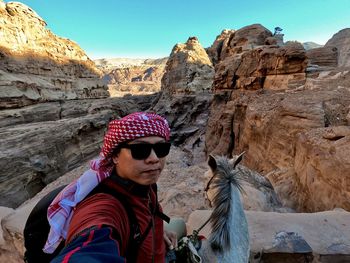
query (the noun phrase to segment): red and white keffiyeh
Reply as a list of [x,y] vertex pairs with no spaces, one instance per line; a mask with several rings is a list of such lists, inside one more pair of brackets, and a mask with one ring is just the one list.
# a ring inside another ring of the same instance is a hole
[[73,208],[81,201],[102,181],[110,175],[114,167],[111,156],[114,148],[119,144],[126,141],[130,141],[140,137],[157,136],[162,137],[169,141],[170,131],[167,121],[162,117],[156,114],[140,112],[138,112],[128,115],[121,119],[110,121],[108,130],[104,138],[104,143],[100,155],[101,157],[90,162],[90,169],[85,172],[79,178],[68,185],[58,194],[49,207],[47,215],[50,226],[50,230],[47,241],[43,250],[46,253],[53,253],[58,246],[62,239],[66,238],[72,215]]

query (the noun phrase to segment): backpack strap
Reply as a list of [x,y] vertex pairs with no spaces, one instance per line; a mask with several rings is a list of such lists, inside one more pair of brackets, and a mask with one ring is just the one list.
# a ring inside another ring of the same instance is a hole
[[153,215],[157,216],[169,224],[170,221],[170,217],[165,214],[164,213],[160,211],[160,208],[158,200],[157,189],[157,184],[155,184],[151,185],[151,186],[156,196],[156,207],[155,214]]

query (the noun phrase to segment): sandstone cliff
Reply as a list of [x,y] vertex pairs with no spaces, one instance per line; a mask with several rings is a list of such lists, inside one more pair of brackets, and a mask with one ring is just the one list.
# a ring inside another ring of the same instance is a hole
[[120,117],[131,112],[148,109],[154,97],[130,97],[126,99],[108,99],[109,94],[100,77],[100,72],[77,44],[70,40],[59,37],[46,28],[46,23],[30,8],[18,2],[5,3],[1,1],[0,6],[1,17],[0,22],[0,129],[1,142],[0,149],[0,206],[16,207],[29,198],[33,196],[49,183],[53,181],[68,171],[78,166],[84,161],[98,155],[100,145],[106,125],[110,119]]
[[0,112],[0,121],[3,126],[0,129],[0,134],[2,141],[0,148],[0,164],[2,168],[0,172],[0,206],[16,207],[37,193],[49,183],[55,180],[63,174],[78,166],[84,161],[98,155],[106,125],[110,119],[119,117],[141,109],[130,99],[101,99],[99,100],[87,100],[44,103],[38,105],[25,107],[18,110],[4,110]]
[[342,30],[341,30],[335,34],[333,36],[330,40],[328,40],[325,46],[326,47],[336,47],[338,50],[338,66],[341,67],[350,67],[350,28],[346,28]]
[[210,91],[214,70],[211,62],[205,50],[201,45],[196,37],[190,37],[186,43],[175,45],[166,64],[166,69],[162,81],[162,91],[171,94],[182,94],[186,93],[191,94],[203,91]]
[[285,205],[301,211],[321,211],[338,207],[350,210],[349,201],[349,186],[350,178],[349,145],[350,75],[348,71],[342,71],[335,68],[334,49],[329,49],[330,55],[326,61],[318,59],[318,64],[331,65],[334,70],[306,76],[307,57],[303,48],[298,43],[291,43],[283,46],[265,45],[264,37],[269,37],[270,33],[262,26],[252,25],[231,33],[226,50],[215,67],[214,88],[214,97],[211,107],[206,136],[206,148],[208,153],[231,154],[246,151],[245,165],[264,174],[269,178]]
[[125,95],[126,94],[149,94],[159,92],[161,88],[161,79],[163,75],[165,65],[156,66],[150,65],[142,65],[140,66],[134,66],[126,68],[120,68],[114,69],[104,76],[104,80],[105,80],[108,86],[109,91],[112,97]]
[[172,132],[171,138],[175,146],[180,145],[188,154],[188,161],[189,165],[204,161],[205,160],[204,151],[204,134],[209,112],[209,105],[211,98],[211,87],[214,74],[214,69],[207,54],[196,37],[190,37],[186,43],[176,44],[172,50],[166,65],[161,88],[162,94],[156,104],[151,109],[165,116],[166,116],[170,124]]
[[17,2],[1,3],[0,8],[1,19],[0,58],[0,108],[11,108],[23,106],[45,101],[54,101],[70,99],[95,98],[105,98],[109,95],[107,89],[100,77],[100,73],[92,62],[78,45],[71,40],[62,38],[55,35],[46,28],[46,24],[44,20],[30,8],[23,4]]
[[[186,43],[175,46],[167,63],[162,81],[162,94],[149,97],[139,97],[127,96],[122,99],[62,100],[0,111],[0,134],[4,141],[1,147],[0,165],[8,172],[0,175],[1,180],[0,189],[2,204],[16,206],[53,181],[51,188],[70,181],[80,175],[88,165],[78,168],[69,180],[61,176],[97,154],[107,120],[138,110],[146,110],[157,97],[157,103],[151,109],[167,117],[172,128],[172,138],[174,145],[159,183],[159,199],[168,215],[187,217],[195,209],[208,208],[203,201],[203,175],[206,169],[204,152],[231,155],[246,150],[245,164],[254,170],[263,173],[266,178],[247,168],[241,167],[250,178],[244,186],[247,194],[242,197],[245,209],[265,211],[285,211],[274,192],[275,188],[284,204],[302,211],[317,211],[340,206],[348,210],[350,109],[349,90],[349,72],[335,70],[335,50],[329,47],[326,60],[322,60],[323,55],[314,55],[313,64],[332,66],[332,71],[320,71],[311,75],[305,74],[310,58],[300,44],[294,42],[280,46],[269,30],[260,25],[252,25],[236,31],[230,30],[223,31],[212,46],[205,51],[196,38],[190,38]],[[350,213],[313,214],[309,215],[248,212],[248,219],[253,239],[255,259],[266,245],[274,246],[265,240],[278,240],[275,229],[280,227],[279,223],[291,218],[291,222],[280,225],[283,230],[304,233],[315,255],[322,254],[321,263],[330,254],[329,260],[334,260],[333,253],[348,253],[348,234],[344,229]],[[7,216],[0,220],[5,230],[4,239],[0,235],[0,260],[4,258],[9,262],[11,255],[18,260],[24,252],[21,234],[26,216],[40,196],[17,209],[1,208],[0,212]],[[136,77],[142,81],[155,80],[141,70],[136,75],[124,68],[116,72],[115,83],[126,83]],[[324,237],[320,246],[313,237],[313,233],[308,232],[310,219],[317,224],[322,223]],[[276,262],[276,253],[282,252],[274,247],[272,252],[263,251],[272,262]],[[62,72],[61,79],[71,78],[75,80],[77,76]],[[288,250],[289,256],[300,256],[297,252]],[[25,60],[23,68],[27,67],[29,60]],[[14,59],[12,52],[7,59]],[[341,240],[335,243],[334,238]],[[45,73],[37,75],[45,77]]]
[[107,85],[111,97],[120,97],[129,94],[137,95],[144,94],[152,94],[160,91],[161,87],[161,79],[164,73],[164,68],[168,58],[152,59],[139,59],[117,58],[111,59],[99,59],[94,61],[99,69],[103,71],[104,74],[103,79]]
[[326,47],[322,47],[311,49],[306,51],[306,54],[308,58],[308,62],[309,70],[310,72],[310,67],[316,67],[318,71],[319,70],[332,69],[338,66],[338,50],[336,47],[332,46],[328,46]]

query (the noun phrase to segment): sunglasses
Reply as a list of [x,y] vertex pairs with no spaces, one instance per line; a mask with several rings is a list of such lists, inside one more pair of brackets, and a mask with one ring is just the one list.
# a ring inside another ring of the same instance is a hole
[[158,158],[162,158],[168,155],[169,153],[171,144],[167,142],[162,142],[153,144],[148,143],[144,143],[126,144],[120,146],[120,148],[125,148],[130,149],[132,157],[136,160],[142,160],[146,159],[150,156],[152,149],[153,149]]

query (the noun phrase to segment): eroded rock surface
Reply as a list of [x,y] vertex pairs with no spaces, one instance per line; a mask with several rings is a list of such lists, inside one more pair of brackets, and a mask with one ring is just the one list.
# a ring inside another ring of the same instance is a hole
[[[281,47],[273,45],[267,46],[262,44],[252,49],[248,49],[249,45],[253,46],[261,42],[254,41],[250,44],[246,43],[243,47],[239,48],[239,43],[231,49],[228,46],[225,57],[215,66],[215,74],[213,86],[214,90],[223,90],[244,89],[248,90],[269,89],[276,89],[280,90],[299,86],[305,83],[305,71],[307,64],[305,52],[301,44],[294,43]],[[240,32],[240,29],[234,33],[236,34]],[[261,39],[260,34],[256,38]]]
[[131,94],[135,95],[140,94],[152,94],[160,91],[161,87],[161,80],[164,73],[165,66],[167,61],[167,56],[166,58],[154,59],[132,59],[124,58],[102,59],[95,60],[96,66],[105,73],[103,78],[108,87],[108,89],[112,97],[120,97],[127,94]]
[[349,154],[346,149],[350,148],[348,135],[350,100],[350,75],[347,69],[334,68],[334,59],[332,70],[310,75],[305,74],[307,60],[304,50],[296,43],[284,46],[260,46],[246,51],[239,55],[235,53],[217,64],[214,83],[214,98],[212,102],[206,134],[206,148],[208,153],[229,155],[246,151],[244,164],[254,170],[261,172],[269,178],[285,205],[301,211],[321,211],[341,207],[350,211],[349,200],[350,164]]
[[322,47],[311,49],[306,51],[306,54],[308,58],[308,62],[310,66],[316,65],[327,69],[332,68],[330,69],[337,67],[338,65],[338,49],[335,47],[330,46],[328,47]]
[[47,28],[44,20],[30,8],[23,4],[18,2],[11,2],[4,4],[3,1],[0,10],[2,23],[0,43],[0,108],[14,108],[46,101],[54,101],[70,99],[99,98],[105,98],[109,96],[106,86],[100,78],[100,72],[86,55],[84,51],[73,41],[56,36]]
[[214,69],[206,51],[200,44],[196,37],[190,37],[185,44],[178,44],[174,46],[166,65],[165,72],[162,79],[162,91],[171,94],[183,94],[185,93],[189,94],[199,92],[207,91],[211,90],[211,86],[214,73]]
[[338,50],[338,66],[341,67],[350,67],[350,28],[346,28],[341,30],[335,34],[333,36],[325,45],[325,47],[336,47]]
[[5,124],[0,130],[0,135],[2,139],[0,154],[0,164],[2,168],[0,172],[0,206],[16,207],[39,191],[46,185],[73,168],[79,166],[81,162],[90,158],[98,153],[102,138],[107,124],[110,119],[119,117],[140,109],[132,100],[112,99],[69,101],[61,103],[56,102],[27,107],[31,109],[22,108],[17,111],[13,109],[1,111],[0,122]]

